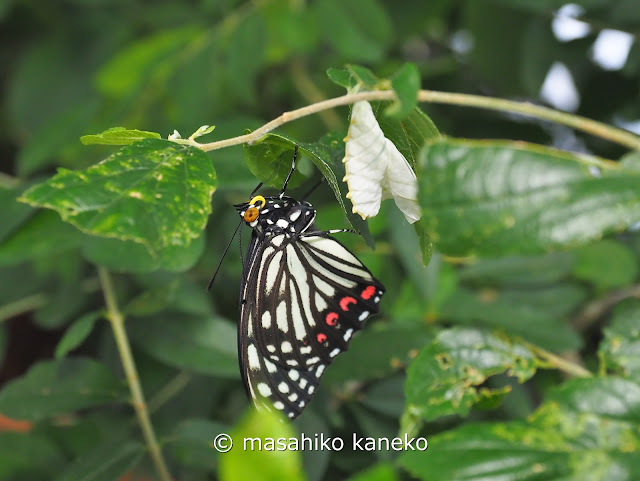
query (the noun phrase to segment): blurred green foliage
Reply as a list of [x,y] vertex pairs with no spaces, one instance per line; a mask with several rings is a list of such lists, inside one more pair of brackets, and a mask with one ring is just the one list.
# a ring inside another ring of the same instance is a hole
[[[580,16],[589,28],[578,38],[563,40],[557,34],[559,0],[385,0],[139,1],[0,1],[0,362],[0,480],[138,481],[158,479],[137,421],[97,275],[97,266],[110,270],[150,414],[172,477],[182,481],[253,479],[310,480],[580,480],[633,481],[640,479],[640,312],[638,276],[640,193],[636,151],[544,121],[456,106],[414,103],[418,87],[543,103],[541,89],[551,67],[561,62],[571,73],[579,101],[576,113],[608,124],[631,125],[640,120],[640,11],[635,0],[583,0]],[[309,198],[318,210],[319,229],[356,228],[362,235],[340,237],[387,287],[381,311],[328,370],[313,401],[293,424],[250,410],[237,367],[236,324],[241,267],[236,247],[231,248],[210,294],[204,289],[239,219],[231,204],[244,201],[260,179],[278,187],[287,171],[293,142],[303,154],[290,194],[301,195],[322,175],[327,181]],[[186,138],[204,124],[216,126],[198,141],[209,142],[241,135],[288,111],[340,94],[358,84],[367,90],[379,85],[397,90],[399,102],[374,104],[380,126],[417,171],[424,218],[412,228],[389,200],[367,223],[351,213],[341,161],[349,117],[348,105],[288,123],[259,143],[205,152],[165,140],[176,129]],[[344,438],[345,449],[250,453],[241,448],[242,437],[301,437]],[[608,28],[628,32],[634,40],[624,66],[611,70],[596,63],[591,52],[595,41]],[[428,438],[428,451],[352,450],[352,436],[393,438],[404,434]],[[230,433],[237,446],[228,454],[217,453],[210,444],[221,433]]]

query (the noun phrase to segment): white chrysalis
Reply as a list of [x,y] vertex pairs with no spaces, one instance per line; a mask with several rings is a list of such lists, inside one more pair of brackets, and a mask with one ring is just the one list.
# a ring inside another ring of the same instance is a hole
[[345,155],[344,159],[346,174],[343,180],[347,182],[349,189],[347,196],[353,204],[353,212],[359,214],[363,219],[374,216],[379,212],[381,201],[392,197],[410,224],[420,219],[421,213],[417,200],[418,189],[416,176],[408,162],[391,141],[385,137],[374,115],[370,104],[364,100],[353,104],[350,127],[346,138]]

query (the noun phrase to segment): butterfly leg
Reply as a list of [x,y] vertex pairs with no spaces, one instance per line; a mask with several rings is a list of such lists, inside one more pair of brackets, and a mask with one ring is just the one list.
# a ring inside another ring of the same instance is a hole
[[285,193],[287,185],[295,169],[297,157],[298,155],[298,145],[295,145],[293,159],[291,168],[286,178],[282,188],[279,195],[279,197],[281,200]]
[[306,233],[306,232],[300,235],[300,237],[322,236],[330,234],[345,233],[351,233],[358,234],[357,230],[351,229],[334,229],[330,230],[322,231],[317,231]]

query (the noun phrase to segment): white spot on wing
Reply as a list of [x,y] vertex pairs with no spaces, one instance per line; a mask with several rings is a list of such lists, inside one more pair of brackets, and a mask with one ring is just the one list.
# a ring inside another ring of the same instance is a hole
[[288,374],[290,379],[293,381],[297,381],[299,379],[300,375],[298,371],[294,369],[291,369]]
[[[271,239],[271,244],[278,247],[283,243],[285,236],[282,234],[275,236]],[[273,206],[276,207],[278,206]]]
[[287,383],[285,382],[281,382],[278,386],[278,390],[282,393],[288,393],[289,391],[289,387]]
[[359,321],[364,321],[369,315],[370,314],[369,311],[363,311],[358,318]]
[[286,305],[285,300],[281,301],[276,310],[276,318],[277,326],[282,332],[287,333],[289,329],[287,318]]
[[247,348],[247,353],[249,365],[250,369],[256,370],[260,370],[260,363],[258,353],[256,348],[254,344],[250,344]]
[[290,222],[295,222],[299,217],[301,213],[301,211],[299,210],[295,210],[297,211],[292,212],[289,217]]
[[315,295],[315,299],[316,309],[321,312],[325,310],[328,306],[324,299],[317,293]]
[[262,316],[262,328],[267,329],[271,328],[271,314],[269,311],[265,311]]
[[273,373],[277,372],[277,368],[275,364],[266,359],[264,359],[264,362],[267,369],[269,373]]
[[350,339],[353,333],[353,329],[349,328],[345,333],[343,337],[344,340],[347,341]]
[[292,352],[292,346],[290,342],[288,341],[284,341],[281,345],[281,349],[283,353],[288,353]]
[[271,396],[272,392],[269,386],[265,383],[258,383],[257,388],[259,393],[264,396],[266,397]]
[[335,293],[335,289],[330,285],[318,277],[316,276],[312,276],[312,279],[317,289],[324,293],[325,295],[329,297],[333,297]]
[[268,267],[266,276],[265,295],[268,296],[272,290],[277,279],[278,274],[280,270],[283,253],[282,250],[274,255],[270,262]]
[[283,219],[278,219],[276,222],[276,226],[280,227],[284,229],[285,229],[289,226],[289,222],[287,220]]

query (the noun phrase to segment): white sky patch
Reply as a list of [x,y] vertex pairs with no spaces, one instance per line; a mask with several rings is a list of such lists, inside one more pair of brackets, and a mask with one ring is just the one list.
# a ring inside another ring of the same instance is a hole
[[576,111],[580,103],[580,98],[572,76],[569,70],[563,63],[555,62],[549,70],[541,88],[540,97],[554,107],[561,110],[572,112]]
[[593,46],[591,54],[593,61],[603,69],[613,71],[622,69],[626,63],[629,53],[634,41],[634,36],[630,33],[617,30],[608,29],[604,29],[599,34]]
[[465,54],[469,52],[473,49],[474,44],[474,40],[472,34],[467,30],[458,30],[450,37],[449,44],[450,48],[455,52],[459,54]]
[[619,127],[623,128],[640,136],[640,119],[636,120],[630,120],[630,121],[619,118],[614,118],[614,124]]
[[581,6],[574,4],[568,4],[561,7],[556,13],[552,23],[552,30],[557,40],[561,42],[567,42],[587,36],[591,30],[590,26],[585,22],[575,19],[585,13]]

